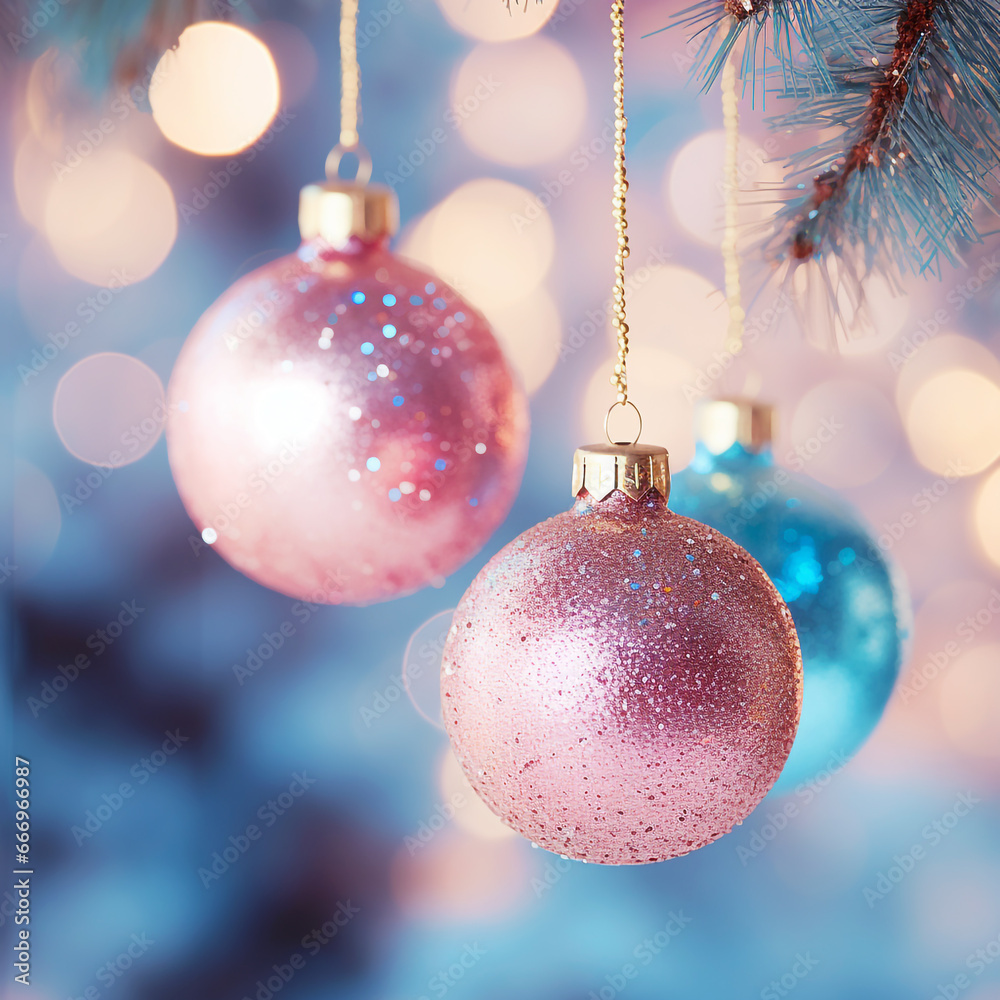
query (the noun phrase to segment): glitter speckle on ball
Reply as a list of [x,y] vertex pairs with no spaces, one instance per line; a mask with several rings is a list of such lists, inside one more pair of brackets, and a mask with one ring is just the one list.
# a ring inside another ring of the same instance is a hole
[[778,778],[792,745],[801,706],[802,676],[798,642],[788,609],[758,564],[741,548],[712,528],[673,513],[656,489],[635,500],[618,488],[600,501],[584,489],[572,509],[528,530],[494,557],[477,577],[458,606],[442,661],[442,714],[456,754],[475,789],[503,820],[542,847],[574,858],[606,864],[646,863],[683,855],[721,837],[750,813]]
[[204,314],[183,349],[170,384],[169,455],[178,490],[201,536],[211,530],[214,549],[242,572],[266,586],[298,598],[317,602],[362,604],[406,594],[450,574],[478,550],[506,516],[518,489],[526,455],[528,422],[526,401],[483,317],[440,281],[392,256],[385,239],[367,245],[355,240],[337,250],[318,239],[304,241],[298,252],[275,261],[242,278]]

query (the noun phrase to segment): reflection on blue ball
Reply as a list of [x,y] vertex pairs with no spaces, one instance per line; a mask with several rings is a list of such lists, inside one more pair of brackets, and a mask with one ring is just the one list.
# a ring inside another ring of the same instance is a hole
[[774,790],[786,793],[824,771],[837,769],[859,749],[880,719],[899,672],[909,628],[909,603],[901,581],[853,509],[833,492],[774,463],[770,447],[754,453],[738,443],[717,456],[700,442],[693,464],[673,478],[670,505],[678,513],[695,518],[729,535],[759,561],[789,606],[800,637],[804,668],[804,695],[801,722],[791,754]]

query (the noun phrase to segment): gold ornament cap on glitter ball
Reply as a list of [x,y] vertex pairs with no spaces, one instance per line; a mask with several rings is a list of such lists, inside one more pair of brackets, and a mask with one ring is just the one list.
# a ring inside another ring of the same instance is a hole
[[399,220],[398,200],[394,190],[383,185],[334,180],[308,185],[301,189],[299,211],[299,227],[303,239],[321,238],[334,247],[344,246],[353,238],[374,242],[398,232]]
[[735,444],[740,444],[746,451],[758,453],[770,447],[773,438],[774,422],[774,410],[770,405],[746,398],[725,398],[702,401],[696,409],[695,429],[698,440],[713,454],[721,455]]
[[596,500],[602,500],[618,489],[634,500],[641,500],[651,489],[655,489],[665,500],[669,499],[670,487],[669,457],[667,449],[660,446],[616,443],[589,445],[577,449],[574,455],[572,492],[575,498],[584,488]]

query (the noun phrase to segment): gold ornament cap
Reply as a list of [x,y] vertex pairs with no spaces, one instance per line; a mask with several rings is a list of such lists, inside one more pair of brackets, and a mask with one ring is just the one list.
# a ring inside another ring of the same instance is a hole
[[634,500],[641,500],[651,489],[657,491],[665,500],[669,499],[670,477],[668,451],[660,446],[618,443],[589,445],[577,449],[574,456],[572,489],[574,498],[584,489],[597,500],[602,500],[617,489]]
[[720,455],[737,443],[750,452],[760,452],[770,447],[773,439],[774,421],[774,410],[770,405],[751,399],[737,397],[702,401],[698,406],[695,417],[695,429],[698,440],[713,454]]
[[320,237],[333,247],[345,246],[353,236],[369,243],[394,235],[398,231],[399,221],[398,198],[392,189],[384,185],[335,180],[307,185],[300,190],[299,227],[303,240]]

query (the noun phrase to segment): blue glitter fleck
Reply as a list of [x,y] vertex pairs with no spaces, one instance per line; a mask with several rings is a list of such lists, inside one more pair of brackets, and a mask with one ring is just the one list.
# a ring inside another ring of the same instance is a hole
[[478,505],[478,499],[476,498],[470,498],[469,503],[470,506],[475,507]]
[[368,374],[368,381],[376,381],[378,377],[376,371],[370,371]]
[[800,505],[801,501],[798,499],[793,497],[786,500],[786,507],[790,508],[794,508]]
[[459,311],[454,314],[455,322],[461,323],[465,321],[466,317],[464,313]]
[[376,457],[372,456],[367,459],[366,466],[368,470],[374,472],[379,470],[381,466],[380,460]]
[[410,296],[409,300],[411,305],[417,306],[423,304],[423,298],[420,296],[415,294]]
[[641,534],[645,537],[646,537],[648,533],[646,528],[644,526],[641,530]]
[[446,308],[447,304],[443,298],[438,297],[433,300],[433,304],[436,309],[441,310]]
[[401,395],[397,395],[393,397],[392,403],[395,407],[399,407],[403,405],[405,401],[405,397]]
[[641,583],[637,582],[631,582],[630,585],[631,590],[636,591],[641,589]]
[[351,296],[352,302],[355,304],[360,304],[364,303],[366,298],[364,293],[360,291],[354,291]]
[[694,561],[694,555],[690,553],[689,553],[684,557],[689,561]]
[[435,284],[429,281],[425,286],[425,293],[431,294],[435,292],[436,288]]
[[639,626],[644,626],[648,624],[648,618],[643,618],[638,621]]
[[401,499],[401,491],[397,488],[391,488],[388,493],[389,498],[393,503]]
[[634,550],[633,555],[634,557],[639,558],[641,555],[641,550],[638,549]]
[[362,344],[360,349],[362,354],[367,355],[371,355],[374,351],[374,345],[370,342],[366,342]]
[[396,302],[396,296],[391,293],[386,293],[382,299],[383,304],[387,306],[393,306]]
[[446,460],[442,459],[435,460],[435,469],[439,471],[444,471],[447,465]]
[[330,313],[327,318],[327,322],[332,325],[338,322],[338,317],[336,313]]
[[711,595],[711,599],[714,600],[719,600],[720,596],[718,592],[713,592]]
[[436,356],[440,354],[440,352],[439,348],[434,347],[436,348],[432,348],[431,353]]
[[383,336],[387,339],[391,339],[396,336],[397,330],[395,326],[391,324],[385,324],[382,329]]

